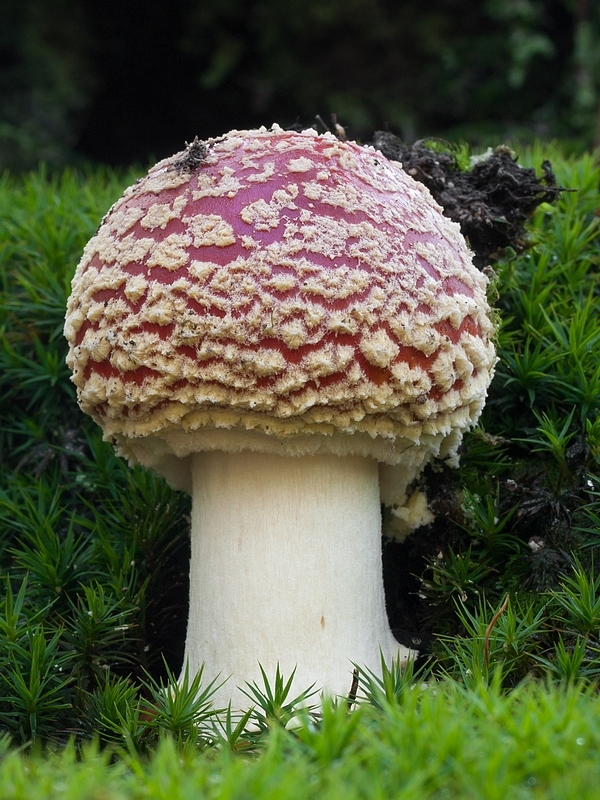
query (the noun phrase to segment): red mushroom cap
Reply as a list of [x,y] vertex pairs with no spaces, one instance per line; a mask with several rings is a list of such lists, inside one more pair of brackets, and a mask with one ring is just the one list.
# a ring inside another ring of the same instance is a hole
[[276,126],[271,130],[233,131],[221,138],[191,144],[187,150],[157,164],[114,205],[87,246],[74,278],[64,332],[71,346],[68,358],[81,405],[127,453],[140,457],[135,441],[146,436],[180,457],[199,449],[220,447],[222,429],[238,431],[241,437],[234,447],[287,452],[339,452],[371,455],[390,464],[397,463],[408,445],[427,443],[437,453],[444,438],[451,437],[452,448],[481,412],[495,360],[485,278],[474,266],[458,226],[446,218],[425,187],[375,150],[311,131],[285,132]]

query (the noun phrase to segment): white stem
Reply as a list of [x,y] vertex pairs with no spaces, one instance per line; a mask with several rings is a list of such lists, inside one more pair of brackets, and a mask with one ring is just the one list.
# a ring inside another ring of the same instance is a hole
[[193,492],[190,608],[185,656],[192,675],[204,664],[205,682],[220,674],[222,679],[231,676],[215,697],[218,707],[231,702],[238,710],[251,704],[236,687],[260,679],[259,662],[272,682],[278,663],[285,678],[297,667],[293,691],[300,692],[311,685],[332,695],[348,695],[352,681],[352,661],[378,672],[381,649],[387,662],[409,654],[392,636],[386,615],[382,580],[380,507],[377,462],[369,458],[328,455],[290,457],[252,452],[204,452],[193,455]]

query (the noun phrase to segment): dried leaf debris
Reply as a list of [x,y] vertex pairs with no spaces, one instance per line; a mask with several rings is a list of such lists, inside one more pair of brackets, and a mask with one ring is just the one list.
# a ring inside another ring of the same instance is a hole
[[459,224],[475,255],[474,262],[481,269],[499,258],[508,246],[520,252],[525,246],[524,224],[539,204],[554,201],[563,189],[558,187],[549,160],[542,163],[542,175],[537,177],[534,169],[520,167],[513,152],[503,145],[471,160],[472,168],[462,172],[455,155],[450,149],[441,152],[428,146],[428,140],[421,140],[407,146],[394,134],[384,131],[376,131],[370,144],[391,160],[400,161],[407,173],[427,186],[435,199],[443,207],[445,215]]

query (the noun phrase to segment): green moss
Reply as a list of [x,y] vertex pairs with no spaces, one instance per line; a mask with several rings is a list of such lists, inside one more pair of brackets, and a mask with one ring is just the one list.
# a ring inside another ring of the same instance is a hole
[[[0,575],[0,725],[14,745],[79,743],[48,761],[8,753],[1,764],[9,797],[49,797],[53,780],[75,781],[66,796],[183,796],[199,790],[210,796],[310,796],[503,797],[512,785],[518,797],[536,796],[551,780],[565,791],[556,797],[584,796],[583,774],[597,775],[591,760],[595,698],[574,688],[577,680],[593,682],[598,674],[598,547],[600,540],[600,375],[598,163],[590,156],[563,158],[558,145],[525,151],[521,161],[537,166],[549,155],[560,185],[574,189],[536,211],[528,230],[528,248],[519,256],[509,253],[497,264],[494,290],[501,324],[498,334],[499,363],[482,422],[466,439],[460,469],[426,474],[436,524],[410,537],[394,556],[413,582],[411,592],[388,586],[391,616],[435,637],[428,681],[442,674],[453,679],[421,693],[406,676],[386,692],[404,698],[390,709],[377,700],[378,713],[366,706],[350,726],[345,710],[332,708],[306,720],[297,734],[278,729],[273,708],[248,728],[233,717],[215,717],[204,704],[198,718],[195,691],[174,686],[182,658],[187,610],[188,499],[148,472],[126,466],[78,409],[64,362],[66,348],[61,332],[70,279],[81,251],[105,211],[134,177],[103,171],[48,176],[43,170],[17,179],[5,174],[0,183]],[[129,750],[131,761],[107,772],[106,756],[78,747],[93,737]],[[532,676],[572,687],[561,691],[521,685]],[[154,750],[163,737],[177,742],[177,753],[164,743],[152,765],[135,759]],[[537,719],[541,744],[524,740],[533,723]],[[84,788],[98,770],[97,787],[85,795]]]
[[307,723],[293,732],[274,726],[252,758],[237,755],[225,746],[204,752],[196,749],[180,750],[169,737],[162,740],[151,759],[105,753],[89,745],[78,751],[72,745],[54,753],[24,755],[14,751],[5,753],[0,765],[0,783],[5,800],[40,800],[51,798],[102,800],[181,800],[198,797],[225,799],[267,797],[289,800],[311,798],[396,798],[400,800],[452,798],[553,798],[585,800],[596,796],[600,770],[597,755],[600,739],[597,720],[600,709],[598,696],[577,688],[555,689],[528,684],[506,697],[494,686],[467,690],[454,683],[441,682],[408,691],[379,709],[364,707],[349,714],[344,706],[325,705],[316,723]]

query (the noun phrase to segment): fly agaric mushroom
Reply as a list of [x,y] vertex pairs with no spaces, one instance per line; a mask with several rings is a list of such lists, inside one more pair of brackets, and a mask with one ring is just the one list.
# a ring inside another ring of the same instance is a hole
[[464,431],[474,424],[482,409],[495,360],[485,278],[474,266],[458,225],[446,219],[426,189],[375,150],[309,130],[300,133],[274,128],[231,132],[223,137],[190,144],[185,151],[158,163],[114,205],[85,249],[73,281],[64,331],[70,345],[68,359],[82,409],[93,417],[123,456],[152,468],[193,496],[190,606],[185,657],[193,674],[204,663],[206,678],[232,676],[217,693],[217,701],[244,705],[237,686],[259,678],[259,662],[271,676],[278,665],[303,689],[311,683],[332,694],[349,692],[353,661],[377,671],[381,652],[387,661],[410,654],[392,636],[386,615],[382,580],[380,501],[392,507],[399,522],[411,529],[429,519],[423,495],[407,489],[434,456],[454,460]]

